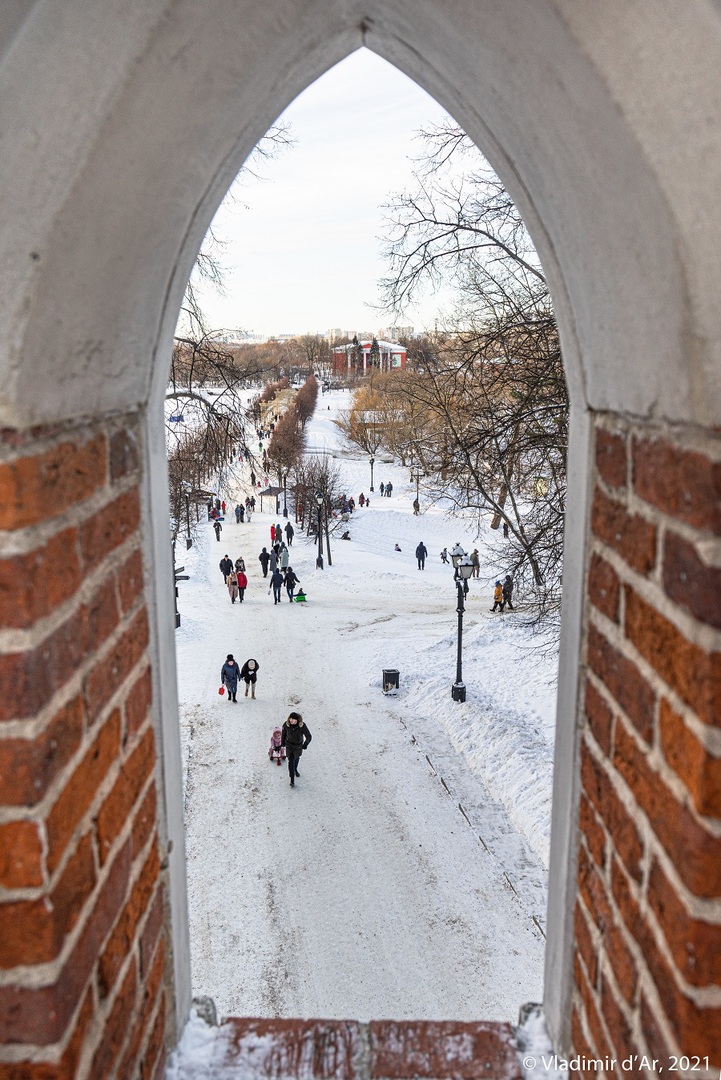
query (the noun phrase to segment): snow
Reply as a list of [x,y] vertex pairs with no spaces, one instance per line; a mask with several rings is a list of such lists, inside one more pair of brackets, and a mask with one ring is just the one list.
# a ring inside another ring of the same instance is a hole
[[[271,515],[256,513],[250,525],[226,518],[220,544],[204,522],[200,541],[181,558],[191,579],[180,586],[177,640],[194,995],[212,996],[222,1016],[516,1020],[520,1003],[541,999],[555,696],[553,661],[533,658],[521,613],[490,614],[492,571],[471,582],[464,625],[463,658],[467,703],[452,702],[456,649],[456,592],[451,571],[437,556],[443,546],[484,547],[471,526],[430,507],[414,518],[408,469],[377,460],[374,480],[394,483],[392,499],[371,495],[370,509],[356,509],[349,524],[352,541],[332,540],[333,566],[315,570],[316,547],[297,531],[290,560],[308,596],[308,605],[273,603],[256,558],[262,546],[269,546]],[[344,447],[333,417],[350,402],[347,393],[321,395],[309,432],[309,450],[334,454],[350,494],[369,493],[369,461]],[[302,712],[314,737],[292,790],[286,768],[268,763],[270,733],[294,707]],[[227,653],[260,661],[256,700],[218,696],[220,669]],[[246,560],[249,584],[244,605],[231,605],[217,563],[225,553]],[[398,695],[382,694],[382,668],[400,669]],[[418,571],[413,551],[421,539],[430,550],[425,571]],[[224,493],[229,503],[250,489]]]

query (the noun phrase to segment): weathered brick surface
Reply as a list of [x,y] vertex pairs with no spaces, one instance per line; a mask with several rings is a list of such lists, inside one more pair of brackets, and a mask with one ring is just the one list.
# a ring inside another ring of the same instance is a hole
[[702,531],[709,531],[721,536],[721,464],[700,453],[687,450],[664,438],[643,438],[638,436],[633,439],[632,450],[634,488],[639,496],[673,518],[686,522]]
[[87,677],[85,684],[85,694],[88,710],[92,719],[96,717],[140,660],[148,646],[149,636],[147,613],[143,607],[135,616],[130,625],[112,647],[108,655],[103,657]]
[[49,896],[0,904],[0,921],[4,927],[0,938],[0,968],[7,969],[24,964],[38,964],[51,961],[59,954],[66,937],[76,924],[79,915],[95,887],[96,879],[91,837],[88,833],[77,847]]
[[666,700],[662,698],[659,713],[661,743],[666,760],[683,781],[689,791],[698,813],[712,817],[721,817],[721,759],[714,757],[698,739],[675,709]]
[[106,435],[100,435],[77,443],[70,441],[62,442],[44,453],[19,458],[15,461],[0,463],[0,529],[13,530],[34,525],[62,514],[70,507],[81,502],[100,489],[106,483],[108,451]]
[[104,507],[84,523],[80,536],[83,565],[88,572],[98,566],[109,553],[122,544],[137,531],[140,515],[139,497],[136,488],[123,493],[109,505]]
[[709,652],[687,640],[672,622],[639,596],[630,586],[625,586],[626,604],[625,629],[627,637],[670,687],[707,723],[721,726],[721,652]]
[[618,649],[594,626],[590,624],[588,632],[588,662],[590,667],[610,692],[629,718],[637,731],[647,742],[651,741],[654,721],[656,694],[634,661],[625,655]]
[[37,822],[22,820],[0,824],[0,886],[7,889],[15,889],[30,888],[42,885],[44,881],[42,840]]
[[[600,1056],[606,1054],[606,1032],[615,1057],[646,1051],[668,1065],[670,1053],[698,1054],[721,1068],[721,1011],[716,1004],[721,986],[721,794],[721,758],[713,749],[721,715],[721,637],[713,634],[721,628],[721,583],[716,536],[721,535],[721,441],[717,433],[708,434],[709,456],[700,451],[700,432],[667,431],[614,417],[608,431],[601,420],[596,439],[596,487],[591,518],[587,584],[591,618],[587,627],[586,652],[590,672],[583,700],[587,732],[582,742],[578,888],[584,902],[576,907],[575,930],[576,951],[573,1037],[576,1050],[586,1052],[590,1038]],[[607,629],[598,613],[617,625]]]
[[84,720],[84,705],[82,697],[76,696],[60,708],[44,730],[34,740],[15,738],[0,739],[0,804],[8,806],[22,806],[31,807],[42,801],[50,785],[78,749],[83,736]]
[[155,763],[155,748],[153,730],[148,728],[145,734],[121,767],[120,773],[111,791],[99,811],[96,824],[99,856],[101,864],[105,862],[116,838],[130,816],[131,809],[137,803],[141,790],[152,773]]
[[132,739],[143,725],[148,715],[152,698],[152,680],[151,671],[148,667],[139,677],[129,691],[125,701],[125,719],[127,736]]
[[75,594],[82,580],[82,571],[78,551],[78,536],[76,527],[63,530],[51,538],[47,543],[31,552],[0,560],[0,620],[5,627],[26,628],[49,614],[57,607]]
[[629,513],[623,504],[609,498],[601,490],[597,488],[592,509],[591,522],[594,535],[616,551],[633,569],[644,575],[648,574],[655,566],[657,544],[656,527],[641,516]]

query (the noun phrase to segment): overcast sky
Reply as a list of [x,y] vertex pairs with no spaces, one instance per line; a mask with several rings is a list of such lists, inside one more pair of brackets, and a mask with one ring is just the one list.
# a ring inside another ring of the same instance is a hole
[[[225,297],[203,294],[210,325],[264,334],[322,332],[334,327],[373,331],[391,320],[369,307],[378,301],[377,281],[385,269],[380,257],[381,209],[391,193],[410,186],[410,157],[418,155],[420,147],[414,136],[419,128],[444,117],[442,108],[412,81],[370,51],[360,50],[332,69],[297,98],[282,117],[291,125],[295,144],[259,167],[264,180],[245,179],[215,215],[214,229],[228,244],[221,258],[227,269]],[[421,309],[415,309],[405,321],[420,329],[432,326],[440,304],[438,298],[427,297]]]

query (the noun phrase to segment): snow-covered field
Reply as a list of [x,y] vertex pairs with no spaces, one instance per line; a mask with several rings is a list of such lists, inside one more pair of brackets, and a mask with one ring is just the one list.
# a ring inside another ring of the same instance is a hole
[[[456,593],[451,571],[437,556],[443,546],[484,547],[468,528],[431,508],[414,518],[408,470],[378,461],[374,480],[394,483],[392,499],[372,495],[370,509],[357,509],[350,522],[351,542],[334,542],[332,568],[315,570],[315,546],[296,533],[290,560],[308,596],[308,605],[273,604],[256,556],[269,539],[270,514],[256,514],[250,526],[226,519],[220,544],[207,524],[200,542],[181,558],[192,578],[180,586],[181,628],[177,631],[194,993],[214,997],[220,1015],[491,1019],[515,1020],[522,1001],[541,1000],[555,693],[553,663],[532,658],[521,614],[492,614],[488,577],[471,582],[464,628],[465,705],[451,701],[450,688],[455,677]],[[338,391],[321,397],[309,431],[309,447],[335,454],[350,494],[368,493],[369,462],[343,447],[333,418],[349,399]],[[266,753],[272,727],[283,722],[292,707],[301,711],[313,734],[295,789],[289,787],[287,770],[270,764]],[[227,653],[260,661],[257,698],[228,703],[218,692],[220,668]],[[217,564],[224,553],[247,560],[249,584],[244,605],[231,605]],[[382,694],[382,668],[399,668],[402,686],[397,697]],[[418,571],[413,550],[422,539],[430,552],[425,571]],[[247,491],[224,493],[229,502]]]

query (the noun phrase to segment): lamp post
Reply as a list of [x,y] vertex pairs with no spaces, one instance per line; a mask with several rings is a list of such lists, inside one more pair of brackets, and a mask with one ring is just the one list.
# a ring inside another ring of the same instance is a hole
[[288,474],[287,469],[282,472],[283,488],[284,505],[283,512],[283,516],[288,519],[287,500],[287,476]]
[[316,498],[318,514],[318,521],[317,525],[318,531],[318,553],[316,561],[316,568],[323,569],[324,565],[322,550],[322,530],[321,525],[323,501],[323,495],[319,490],[316,494]]
[[374,491],[373,480],[373,472],[375,461],[375,459],[372,455],[370,458],[370,471],[371,469],[370,478],[370,491],[372,492]]
[[458,543],[452,550],[451,555],[454,568],[454,578],[457,588],[458,637],[457,646],[457,661],[455,682],[452,686],[452,700],[465,703],[466,697],[466,688],[462,678],[462,639],[464,604],[464,598],[467,587],[467,581],[471,576],[473,569],[472,561]]

